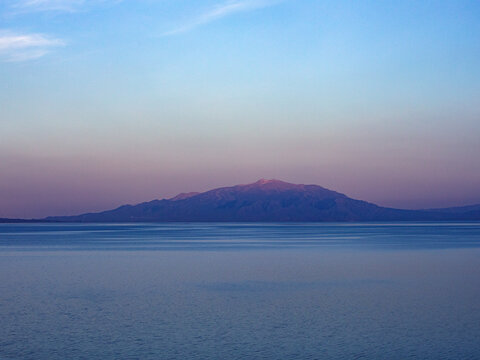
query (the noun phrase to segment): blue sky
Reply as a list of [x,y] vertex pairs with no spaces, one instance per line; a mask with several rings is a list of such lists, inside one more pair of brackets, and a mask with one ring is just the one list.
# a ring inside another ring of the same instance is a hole
[[135,0],[5,0],[0,3],[0,199],[0,216],[37,216],[90,211],[172,195],[182,191],[201,191],[217,186],[254,181],[259,178],[276,178],[299,183],[315,183],[383,205],[411,208],[457,205],[480,202],[480,106],[480,3],[476,1],[307,1],[244,0],[226,1]]

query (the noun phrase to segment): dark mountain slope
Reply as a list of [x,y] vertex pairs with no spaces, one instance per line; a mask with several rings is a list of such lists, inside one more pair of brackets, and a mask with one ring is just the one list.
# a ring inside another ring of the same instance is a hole
[[0,223],[24,223],[35,222],[39,222],[40,220],[22,219],[18,219],[4,218],[0,218]]

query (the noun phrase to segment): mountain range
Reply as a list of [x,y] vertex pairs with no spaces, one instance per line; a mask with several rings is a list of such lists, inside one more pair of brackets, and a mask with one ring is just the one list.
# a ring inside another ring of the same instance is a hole
[[124,205],[112,210],[94,213],[88,213],[75,216],[58,216],[41,219],[45,221],[66,222],[289,222],[402,221],[480,221],[480,205],[440,209],[414,210],[405,210],[383,207],[364,201],[353,199],[343,194],[315,185],[292,184],[278,180],[262,179],[251,184],[219,188],[200,193],[195,192],[183,193],[169,199],[155,200],[134,205]]

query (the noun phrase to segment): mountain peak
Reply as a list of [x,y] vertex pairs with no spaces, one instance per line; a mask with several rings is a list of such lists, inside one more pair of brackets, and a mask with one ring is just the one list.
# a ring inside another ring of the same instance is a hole
[[248,189],[257,188],[264,190],[284,190],[297,188],[296,189],[302,188],[305,186],[303,185],[299,185],[275,179],[268,179],[262,178],[255,182],[250,184],[244,185],[241,187],[250,188]]
[[253,184],[257,185],[274,184],[275,184],[286,183],[284,182],[279,180],[273,179],[267,179],[261,178],[263,179],[260,179]]

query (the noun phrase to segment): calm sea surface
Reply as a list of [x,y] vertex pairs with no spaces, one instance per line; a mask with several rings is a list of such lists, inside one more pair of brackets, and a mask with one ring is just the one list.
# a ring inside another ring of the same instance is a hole
[[345,359],[480,359],[480,223],[394,223],[387,224],[0,224],[0,359]]

